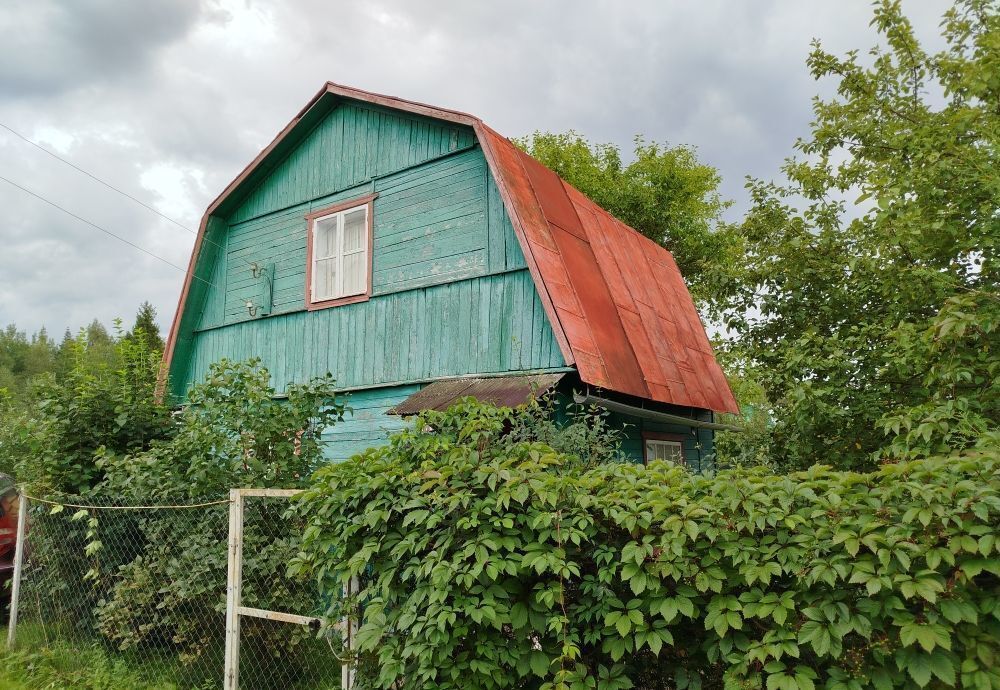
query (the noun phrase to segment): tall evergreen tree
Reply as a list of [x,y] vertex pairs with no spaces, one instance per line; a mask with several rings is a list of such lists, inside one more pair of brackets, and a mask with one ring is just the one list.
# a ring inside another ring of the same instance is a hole
[[135,319],[133,327],[125,337],[131,339],[141,335],[148,349],[162,352],[164,348],[164,342],[161,336],[159,328],[156,322],[156,318],[157,314],[155,309],[148,301],[144,301],[140,306]]

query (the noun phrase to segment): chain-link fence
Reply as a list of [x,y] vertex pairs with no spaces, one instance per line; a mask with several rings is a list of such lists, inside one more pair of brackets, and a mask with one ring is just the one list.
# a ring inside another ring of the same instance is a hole
[[[227,582],[230,586],[231,498],[174,506],[125,504],[115,499],[87,497],[50,500],[27,496],[26,522],[13,642],[16,648],[35,648],[57,643],[101,648],[113,659],[157,687],[223,688],[227,641]],[[341,688],[340,640],[336,628],[293,624],[243,616],[239,632],[240,688]],[[312,584],[286,577],[287,564],[297,552],[302,528],[286,500],[260,499],[248,505],[242,523],[242,606],[252,609],[284,611],[319,617],[327,607]]]
[[344,679],[342,661],[339,657],[341,625],[323,625],[323,617],[332,602],[322,599],[311,584],[288,578],[285,573],[286,566],[298,552],[306,520],[290,508],[290,499],[298,492],[277,490],[243,490],[233,491],[230,548],[237,548],[241,556],[237,568],[238,590],[230,589],[230,610],[239,615],[229,617],[229,626],[237,624],[238,634],[230,638],[239,645],[233,651],[239,662],[227,664],[227,677],[237,669],[241,687],[340,687]]

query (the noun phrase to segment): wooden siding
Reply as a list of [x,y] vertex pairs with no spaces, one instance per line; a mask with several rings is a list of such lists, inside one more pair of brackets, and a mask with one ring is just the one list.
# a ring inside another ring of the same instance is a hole
[[[714,459],[713,432],[708,429],[694,429],[686,426],[657,423],[646,419],[626,417],[622,415],[611,414],[611,423],[624,431],[621,448],[627,457],[634,462],[643,462],[643,432],[652,432],[674,434],[684,437],[683,452],[688,467],[697,472],[709,471],[714,468]],[[706,410],[702,415],[706,421],[711,417]]]
[[420,385],[409,385],[356,391],[346,394],[346,403],[353,410],[346,415],[343,421],[326,429],[322,435],[323,453],[326,459],[334,461],[344,460],[371,447],[385,445],[390,434],[403,428],[408,422],[397,416],[385,414],[388,409],[420,390]]
[[229,218],[229,223],[237,223],[362,184],[377,177],[401,170],[470,146],[474,143],[474,134],[470,128],[408,115],[364,104],[345,103],[335,108],[254,188],[248,192]]
[[[373,294],[382,294],[526,267],[524,258],[480,148],[473,148],[365,184],[343,190],[266,215],[230,225],[212,275],[200,328],[253,319],[246,306],[248,300],[259,306],[265,301],[265,291],[271,291],[272,315],[305,309],[306,243],[306,212],[375,192],[379,195],[374,202]],[[253,276],[252,265],[274,265],[272,284]]]
[[431,380],[443,376],[559,368],[565,365],[528,271],[521,270],[372,297],[366,302],[310,312],[302,311],[218,327],[196,333],[182,390],[191,382],[205,377],[209,364],[223,357],[239,360],[259,356],[270,370],[279,389],[289,382],[300,382],[331,371],[342,388]]
[[[528,273],[525,259],[483,153],[468,129],[344,103],[329,111],[303,140],[223,218],[211,216],[212,243],[198,261],[198,299],[188,302],[184,319],[195,332],[180,341],[171,369],[173,395],[182,400],[189,383],[203,378],[211,361],[261,356],[281,385],[331,371],[343,387],[419,382],[441,376],[554,368],[565,365]],[[373,214],[373,296],[369,303],[305,312],[306,214],[313,210],[376,192]],[[262,277],[253,276],[252,266],[273,270]],[[252,317],[245,305],[249,299],[259,312]],[[271,304],[266,319],[260,307]]]

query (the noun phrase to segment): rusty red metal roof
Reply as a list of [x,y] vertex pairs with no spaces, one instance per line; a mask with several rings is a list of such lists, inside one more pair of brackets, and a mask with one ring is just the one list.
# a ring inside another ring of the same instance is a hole
[[309,126],[308,114],[323,98],[336,97],[362,101],[472,127],[495,178],[542,303],[567,364],[575,365],[583,382],[618,392],[670,404],[737,413],[738,405],[716,360],[699,316],[671,253],[621,222],[472,115],[328,82],[282,131],[213,202],[203,217],[164,354],[165,368],[168,372],[178,340],[192,338],[192,322],[184,323],[185,306],[209,216],[257,170],[291,132]]
[[388,411],[388,413],[403,416],[416,414],[425,410],[445,410],[458,400],[465,397],[473,397],[483,402],[505,407],[515,407],[547,393],[565,374],[540,374],[482,378],[470,377],[437,381],[431,383]]
[[554,313],[553,327],[562,332],[582,381],[621,393],[672,404],[736,413],[739,408],[714,353],[694,304],[671,253],[617,219],[490,128],[482,126],[482,145],[492,151],[491,163],[540,293],[544,291]]

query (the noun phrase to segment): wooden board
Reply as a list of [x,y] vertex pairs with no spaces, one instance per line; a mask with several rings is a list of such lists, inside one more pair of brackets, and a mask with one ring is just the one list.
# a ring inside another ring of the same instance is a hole
[[419,382],[441,377],[561,368],[565,364],[527,271],[522,270],[371,297],[367,302],[311,312],[302,311],[232,324],[195,333],[189,367],[181,391],[190,383],[204,378],[210,364],[223,356],[236,361],[258,356],[270,370],[279,391],[290,381],[301,382],[330,371],[341,387],[354,388],[383,384]]

